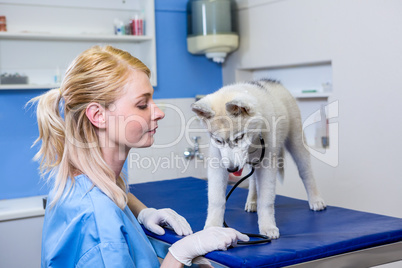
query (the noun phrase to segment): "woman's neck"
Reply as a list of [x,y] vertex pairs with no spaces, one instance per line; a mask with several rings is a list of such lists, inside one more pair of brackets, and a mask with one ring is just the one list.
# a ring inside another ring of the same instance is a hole
[[113,171],[115,175],[115,181],[117,181],[120,176],[122,169],[128,155],[130,149],[120,146],[112,141],[108,136],[104,130],[97,129],[96,131],[98,135],[99,140],[102,154],[103,158],[108,165]]
[[128,155],[128,151],[123,148],[115,148],[117,147],[111,148],[107,147],[103,147],[102,150],[103,157],[105,161],[115,174],[115,178],[116,182],[117,180],[120,176],[121,171]]

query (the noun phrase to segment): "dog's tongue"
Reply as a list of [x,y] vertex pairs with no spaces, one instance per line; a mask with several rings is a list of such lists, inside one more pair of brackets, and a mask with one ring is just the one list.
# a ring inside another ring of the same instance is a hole
[[236,176],[241,176],[242,174],[243,169],[241,169],[235,172],[232,173]]

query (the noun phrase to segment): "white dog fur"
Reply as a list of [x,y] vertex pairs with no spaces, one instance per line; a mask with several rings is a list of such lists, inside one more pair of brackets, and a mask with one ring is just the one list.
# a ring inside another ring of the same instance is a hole
[[283,147],[288,150],[296,163],[307,193],[310,209],[316,211],[323,210],[326,206],[317,189],[310,162],[310,155],[303,145],[302,125],[300,112],[294,97],[279,83],[272,80],[261,80],[250,82],[239,83],[223,87],[214,93],[208,95],[193,104],[192,109],[204,122],[211,136],[208,164],[208,214],[204,228],[223,225],[225,208],[225,193],[230,172],[234,172],[259,159],[261,155],[260,133],[264,139],[266,151],[263,161],[255,166],[255,173],[249,179],[249,191],[245,207],[246,212],[258,212],[258,224],[260,233],[274,239],[279,238],[279,230],[276,225],[275,218],[274,204],[276,192],[276,184],[277,174],[281,180],[283,173]]

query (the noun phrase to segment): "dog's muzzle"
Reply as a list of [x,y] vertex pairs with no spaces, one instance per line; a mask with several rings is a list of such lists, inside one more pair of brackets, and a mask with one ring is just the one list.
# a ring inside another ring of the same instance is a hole
[[237,167],[231,169],[229,168],[226,170],[230,173],[232,173],[236,176],[241,176],[242,174],[243,168],[239,169],[238,165]]
[[231,173],[235,172],[239,170],[239,167],[237,166],[233,168],[227,168],[227,170],[230,174]]

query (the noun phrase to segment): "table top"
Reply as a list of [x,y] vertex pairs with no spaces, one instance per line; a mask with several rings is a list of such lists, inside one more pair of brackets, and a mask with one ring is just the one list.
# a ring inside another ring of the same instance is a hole
[[[230,267],[281,267],[372,247],[402,241],[402,219],[332,206],[328,206],[326,210],[318,212],[310,211],[307,201],[277,195],[275,206],[276,223],[280,231],[280,238],[269,243],[258,245],[243,245],[224,251],[211,252],[206,255],[209,259]],[[207,182],[203,180],[190,177],[178,179],[129,185],[130,191],[145,204],[149,207],[160,208],[171,208],[187,219],[195,232],[203,229],[207,213]],[[240,188],[235,190],[228,201],[226,208],[225,219],[229,226],[242,232],[251,233],[258,233],[257,213],[249,213],[244,211],[247,194],[247,190]],[[182,238],[170,230],[166,230],[166,235],[158,236],[144,229],[148,235],[171,244]]]

